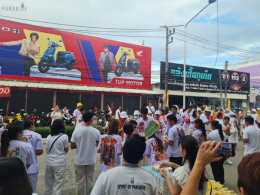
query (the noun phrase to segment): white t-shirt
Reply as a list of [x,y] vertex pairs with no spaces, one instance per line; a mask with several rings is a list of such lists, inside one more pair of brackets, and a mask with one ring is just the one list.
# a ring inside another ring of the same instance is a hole
[[226,114],[225,112],[224,117],[229,117],[230,119],[229,113]]
[[154,106],[149,107],[151,106],[146,106],[147,110],[148,108],[148,113],[149,115],[154,114],[152,113],[156,111],[155,110]]
[[115,115],[115,119],[119,119],[120,111],[121,110],[117,109]]
[[[186,182],[189,176],[191,171],[190,172],[190,168],[188,160],[187,160],[183,166],[177,168],[173,173],[172,178],[172,182],[174,186],[176,180],[177,182],[178,180],[178,183],[182,189],[183,189]],[[206,180],[203,184],[203,189],[202,191],[198,191],[197,194],[198,195],[205,195],[207,192],[207,184]]]
[[216,118],[215,120],[219,122],[219,124],[223,125],[222,126],[222,130],[225,126],[224,125],[223,119],[220,119]]
[[27,170],[28,175],[29,174],[38,173],[39,169],[38,163],[37,156],[35,151],[38,150],[42,150],[44,149],[43,146],[42,136],[39,134],[35,132],[28,130],[24,130],[23,138],[22,142],[23,141],[32,145],[33,149],[33,154],[35,163],[30,166]]
[[254,124],[257,128],[258,126],[255,122],[255,121],[259,122],[257,114],[253,114],[251,115],[254,119]]
[[97,129],[90,126],[85,126],[74,130],[74,131],[72,135],[71,142],[72,142],[76,143],[77,147],[76,159],[75,159],[74,163],[77,165],[91,165],[96,163],[95,148],[95,146],[96,142],[100,140],[100,133]]
[[[177,119],[177,124],[182,125],[183,121],[182,117],[178,114],[175,115]],[[165,134],[166,133],[168,136],[168,132],[171,127],[168,123],[167,125]],[[167,120],[167,116],[171,115],[173,113],[168,113],[166,117],[166,122]]]
[[[163,162],[167,162],[169,161],[166,153],[163,146],[163,141],[161,141],[161,148],[159,148],[159,145],[156,139],[155,138],[151,138],[146,141],[146,150],[144,154],[150,155],[151,163],[152,167],[155,164],[159,164],[159,165],[163,163]],[[149,164],[148,166],[150,166]]]
[[179,151],[180,138],[184,136],[185,136],[185,134],[183,128],[184,127],[182,127],[178,124],[176,125],[175,125],[169,129],[168,136],[168,141],[172,141],[175,143],[172,145],[168,145],[168,153],[169,157],[181,157],[181,155]]
[[162,126],[162,132],[155,132],[155,135],[162,140],[163,140],[163,136],[165,129],[166,131],[166,126],[163,120],[159,119],[158,121],[156,120],[154,120]]
[[190,119],[189,130],[195,130],[194,123],[191,123],[197,119],[192,116],[190,116]]
[[91,195],[158,195],[158,191],[156,183],[154,176],[145,170],[141,168],[138,164],[122,163],[122,165],[112,169],[107,170],[101,173],[98,178],[92,191]]
[[[207,116],[203,113],[202,115],[201,113],[200,119],[204,122],[202,123],[208,122],[208,120]],[[209,130],[209,125],[206,125],[205,123],[205,127],[206,131]]]
[[[46,166],[57,166],[66,165],[66,154],[64,150],[64,148],[68,148],[69,146],[68,137],[66,134],[60,135],[61,134],[53,136],[49,135],[46,140],[46,148],[48,155],[46,162]],[[51,150],[50,152],[50,150],[51,146],[56,139],[56,141]],[[58,139],[56,138],[59,137]]]
[[106,135],[102,135],[97,148],[100,152],[100,171],[104,171],[110,168],[117,166],[121,164],[120,158],[118,155],[119,153],[123,153],[121,151],[122,144],[122,140],[121,136],[117,135],[110,135],[104,134]]
[[16,140],[11,140],[7,152],[7,157],[16,157],[20,159],[21,159],[24,164],[25,168],[27,169],[26,165],[30,165],[34,164],[35,160],[34,162],[33,147],[32,148],[31,144],[23,142]]
[[210,141],[214,141],[214,140],[218,143],[219,142],[223,143],[226,142],[226,135],[224,131],[223,133],[224,137],[223,141],[221,138],[219,134],[219,133],[218,129],[216,129],[214,130],[208,134],[207,140]]
[[183,113],[183,109],[180,109],[179,112],[180,115],[184,114]]
[[207,135],[206,137],[202,134],[202,130],[198,129],[197,129],[193,132],[192,136],[196,138],[200,146],[203,142],[207,141]]
[[139,135],[144,137],[145,135],[145,133],[144,132],[146,127],[148,126],[149,122],[153,120],[152,118],[148,117],[149,118],[145,121],[144,122],[143,118],[139,118],[136,122],[137,122],[137,127],[139,134]]
[[77,118],[80,113],[81,113],[80,110],[79,110],[76,108],[73,113],[73,116]]
[[257,152],[260,152],[260,129],[254,126],[255,125],[251,125],[247,127],[243,130],[243,139],[247,139],[249,140],[248,143],[245,143],[245,148],[244,155],[246,155]]
[[78,124],[81,119],[82,121],[81,122],[83,127],[84,125],[84,123],[82,114],[80,113],[77,118],[77,122]]

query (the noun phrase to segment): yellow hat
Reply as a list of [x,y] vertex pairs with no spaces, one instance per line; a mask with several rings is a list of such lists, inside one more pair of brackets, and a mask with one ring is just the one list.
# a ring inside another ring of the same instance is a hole
[[77,103],[77,107],[83,106],[83,103],[82,105],[79,101],[79,103]]

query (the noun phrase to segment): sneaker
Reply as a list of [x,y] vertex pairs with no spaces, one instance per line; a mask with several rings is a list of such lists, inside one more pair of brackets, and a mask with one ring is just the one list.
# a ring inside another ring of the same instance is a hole
[[225,162],[227,164],[232,165],[232,162],[228,159],[226,159]]

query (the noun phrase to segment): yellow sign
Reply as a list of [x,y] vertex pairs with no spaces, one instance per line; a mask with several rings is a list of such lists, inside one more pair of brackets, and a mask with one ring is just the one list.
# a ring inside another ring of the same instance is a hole
[[127,63],[128,59],[135,59],[135,56],[132,48],[123,47],[119,47],[118,51],[115,57],[117,62],[117,64],[120,58],[123,54],[121,53],[124,51],[128,53],[129,55],[126,56],[126,64],[125,64],[127,68]]
[[[40,46],[40,51],[39,55],[35,56],[35,60],[36,64],[38,64],[40,60],[40,59],[43,55],[43,54],[48,47],[48,42],[51,41],[55,42],[56,43],[62,47],[56,47],[56,50],[54,58],[56,59],[56,55],[58,51],[66,51],[63,41],[62,42],[58,42],[63,39],[62,38],[60,35],[51,34],[49,33],[45,33],[37,31],[33,31],[24,29],[24,34],[25,32],[26,39],[31,40],[30,35],[31,33],[36,32],[39,36],[39,38],[36,43]],[[47,40],[48,37],[51,40]]]

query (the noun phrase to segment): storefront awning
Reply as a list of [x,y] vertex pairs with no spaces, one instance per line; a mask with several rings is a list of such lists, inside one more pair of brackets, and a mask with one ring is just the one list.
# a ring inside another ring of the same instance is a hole
[[69,90],[78,91],[90,91],[109,92],[129,93],[144,94],[159,95],[159,92],[150,90],[143,90],[128,88],[122,88],[102,87],[95,86],[77,85],[60,84],[52,83],[47,83],[33,82],[15,81],[1,80],[0,82],[0,86],[22,87],[34,88],[53,89]]

